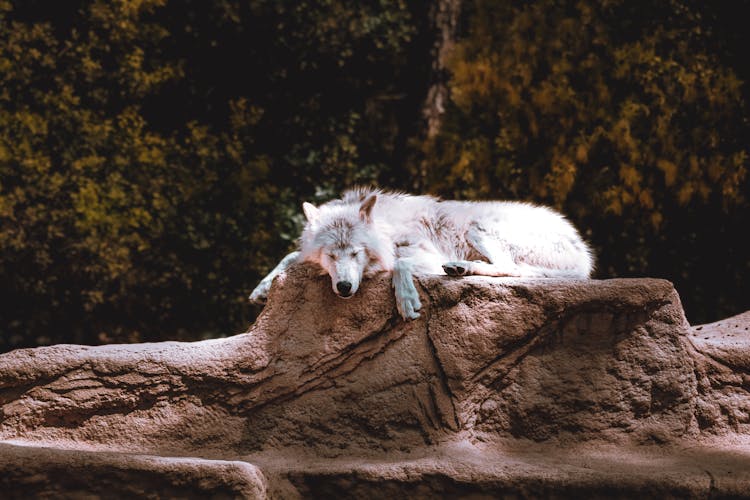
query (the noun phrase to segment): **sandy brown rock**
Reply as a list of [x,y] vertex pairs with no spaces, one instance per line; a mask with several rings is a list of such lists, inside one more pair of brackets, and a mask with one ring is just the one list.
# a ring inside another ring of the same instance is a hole
[[519,446],[499,448],[495,445],[459,446],[439,450],[430,456],[401,460],[370,461],[364,464],[348,461],[305,462],[302,466],[283,464],[263,464],[271,474],[277,466],[282,468],[286,479],[293,487],[280,490],[277,497],[284,498],[296,493],[305,498],[470,498],[475,499],[510,498],[593,498],[597,499],[670,498],[747,498],[750,491],[750,459],[746,445],[727,449],[664,447],[628,447],[594,444],[556,447],[523,443]]
[[493,292],[488,296],[474,293],[477,284],[486,282],[477,278],[450,282],[441,287],[429,287],[434,312],[427,326],[458,407],[463,427],[491,434],[542,441],[552,439],[632,438],[639,441],[652,439],[665,440],[695,433],[692,404],[696,391],[692,367],[683,340],[687,327],[678,298],[670,283],[660,280],[613,280],[594,282],[549,282],[540,287],[538,283],[516,282],[511,286],[491,282],[480,289]]
[[699,396],[696,399],[696,414],[699,424],[705,431],[720,434],[731,432],[750,436],[750,311],[742,314],[713,323],[692,327],[688,337],[695,350],[702,356],[695,356]]
[[267,498],[267,487],[265,478],[258,468],[246,462],[151,456],[23,446],[0,443],[0,469],[3,473],[0,482],[4,487],[0,492],[0,497],[9,499],[48,498],[106,498],[110,499],[127,498],[241,498],[258,499]]
[[700,352],[722,364],[735,368],[741,372],[750,372],[750,311],[709,324],[690,327],[690,340]]
[[[240,496],[319,496],[331,488],[359,497],[365,491],[395,491],[429,497],[440,491],[521,494],[539,482],[541,491],[602,494],[621,484],[630,493],[647,484],[650,492],[681,491],[699,496],[717,487],[718,468],[701,470],[702,455],[683,468],[674,465],[669,481],[646,466],[635,480],[623,482],[628,467],[596,466],[582,483],[578,477],[602,446],[662,445],[655,454],[668,462],[671,450],[704,446],[707,439],[724,439],[731,450],[728,469],[749,463],[742,451],[748,431],[747,351],[740,337],[729,348],[724,337],[708,336],[700,342],[685,320],[677,293],[668,281],[652,279],[585,281],[420,277],[418,283],[424,306],[420,320],[404,322],[398,317],[387,277],[366,281],[354,299],[342,300],[331,294],[329,283],[313,269],[297,265],[275,282],[267,307],[247,334],[202,342],[119,345],[94,347],[63,345],[0,354],[0,439],[7,442],[1,467],[20,477],[26,468],[6,457],[24,457],[44,447],[47,458],[29,469],[31,477],[55,476],[71,456],[63,450],[86,450],[88,460],[104,471],[127,470],[110,481],[122,481],[161,456],[180,456],[212,479],[211,488],[226,488],[221,467],[230,467]],[[583,449],[568,471],[559,459],[571,445]],[[118,462],[125,452],[154,457],[125,467]],[[171,485],[172,462],[152,472]],[[720,491],[732,492],[743,476],[737,474]],[[530,455],[523,450],[542,446],[546,451]],[[454,453],[456,444],[473,451]],[[700,469],[700,481],[689,480]]]

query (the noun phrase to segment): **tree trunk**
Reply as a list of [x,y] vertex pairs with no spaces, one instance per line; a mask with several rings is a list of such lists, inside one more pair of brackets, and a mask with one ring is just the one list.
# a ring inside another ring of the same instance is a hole
[[[461,0],[438,0],[433,2],[429,10],[430,24],[433,34],[433,44],[430,52],[431,66],[427,95],[422,110],[423,117],[425,121],[425,135],[427,140],[433,139],[440,131],[445,110],[445,104],[449,98],[447,60],[452,49],[455,44],[461,4]],[[423,160],[420,164],[417,182],[418,188],[422,188],[426,185],[427,163]]]

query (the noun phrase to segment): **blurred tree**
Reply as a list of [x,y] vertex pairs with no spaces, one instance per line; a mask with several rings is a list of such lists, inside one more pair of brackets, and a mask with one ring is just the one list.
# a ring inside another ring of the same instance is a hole
[[300,202],[327,200],[352,183],[371,183],[398,188],[413,187],[459,198],[509,197],[541,201],[559,206],[584,228],[598,249],[600,277],[653,275],[674,280],[692,321],[707,321],[750,308],[747,220],[748,66],[745,62],[746,33],[732,7],[685,0],[662,0],[645,5],[619,0],[540,1],[480,0],[385,1],[187,0],[0,0],[0,350],[54,342],[101,342],[200,338],[243,331],[256,313],[244,300],[262,275],[292,246],[301,225]]
[[377,181],[379,176],[394,176],[387,166],[409,126],[409,107],[418,110],[419,99],[409,104],[402,89],[417,85],[399,74],[408,66],[412,78],[421,67],[410,65],[416,28],[405,2],[279,2],[275,1],[167,2],[163,0],[4,1],[0,1],[0,325],[0,349],[55,342],[95,343],[209,336],[244,331],[254,312],[245,297],[280,253],[286,252],[299,232],[301,199],[330,197],[347,183]]
[[598,250],[600,277],[658,275],[675,281],[692,320],[702,321],[740,311],[721,300],[731,294],[749,307],[747,243],[744,236],[748,204],[747,110],[742,83],[735,72],[713,52],[722,38],[710,7],[678,0],[641,4],[617,0],[539,1],[477,0],[465,3],[467,27],[451,58],[451,98],[440,135],[421,144],[422,154],[432,166],[427,188],[441,194],[466,198],[501,197],[531,199],[560,207],[589,233]]

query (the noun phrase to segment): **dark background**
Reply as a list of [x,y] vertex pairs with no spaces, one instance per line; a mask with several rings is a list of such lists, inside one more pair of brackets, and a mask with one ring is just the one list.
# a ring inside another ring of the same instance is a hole
[[62,342],[97,343],[206,338],[245,331],[259,311],[245,299],[262,276],[292,247],[302,225],[301,201],[322,202],[355,183],[463,199],[510,198],[549,204],[565,212],[597,250],[597,278],[652,276],[673,281],[692,324],[709,322],[750,309],[748,221],[748,37],[743,15],[750,1],[506,1],[308,1],[0,0],[0,350]]

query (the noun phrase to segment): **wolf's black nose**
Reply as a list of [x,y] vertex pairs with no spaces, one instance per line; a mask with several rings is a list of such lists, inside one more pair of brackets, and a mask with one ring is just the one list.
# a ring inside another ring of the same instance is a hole
[[344,296],[348,296],[350,293],[352,286],[351,282],[345,281],[341,281],[336,284],[336,287],[340,295]]

